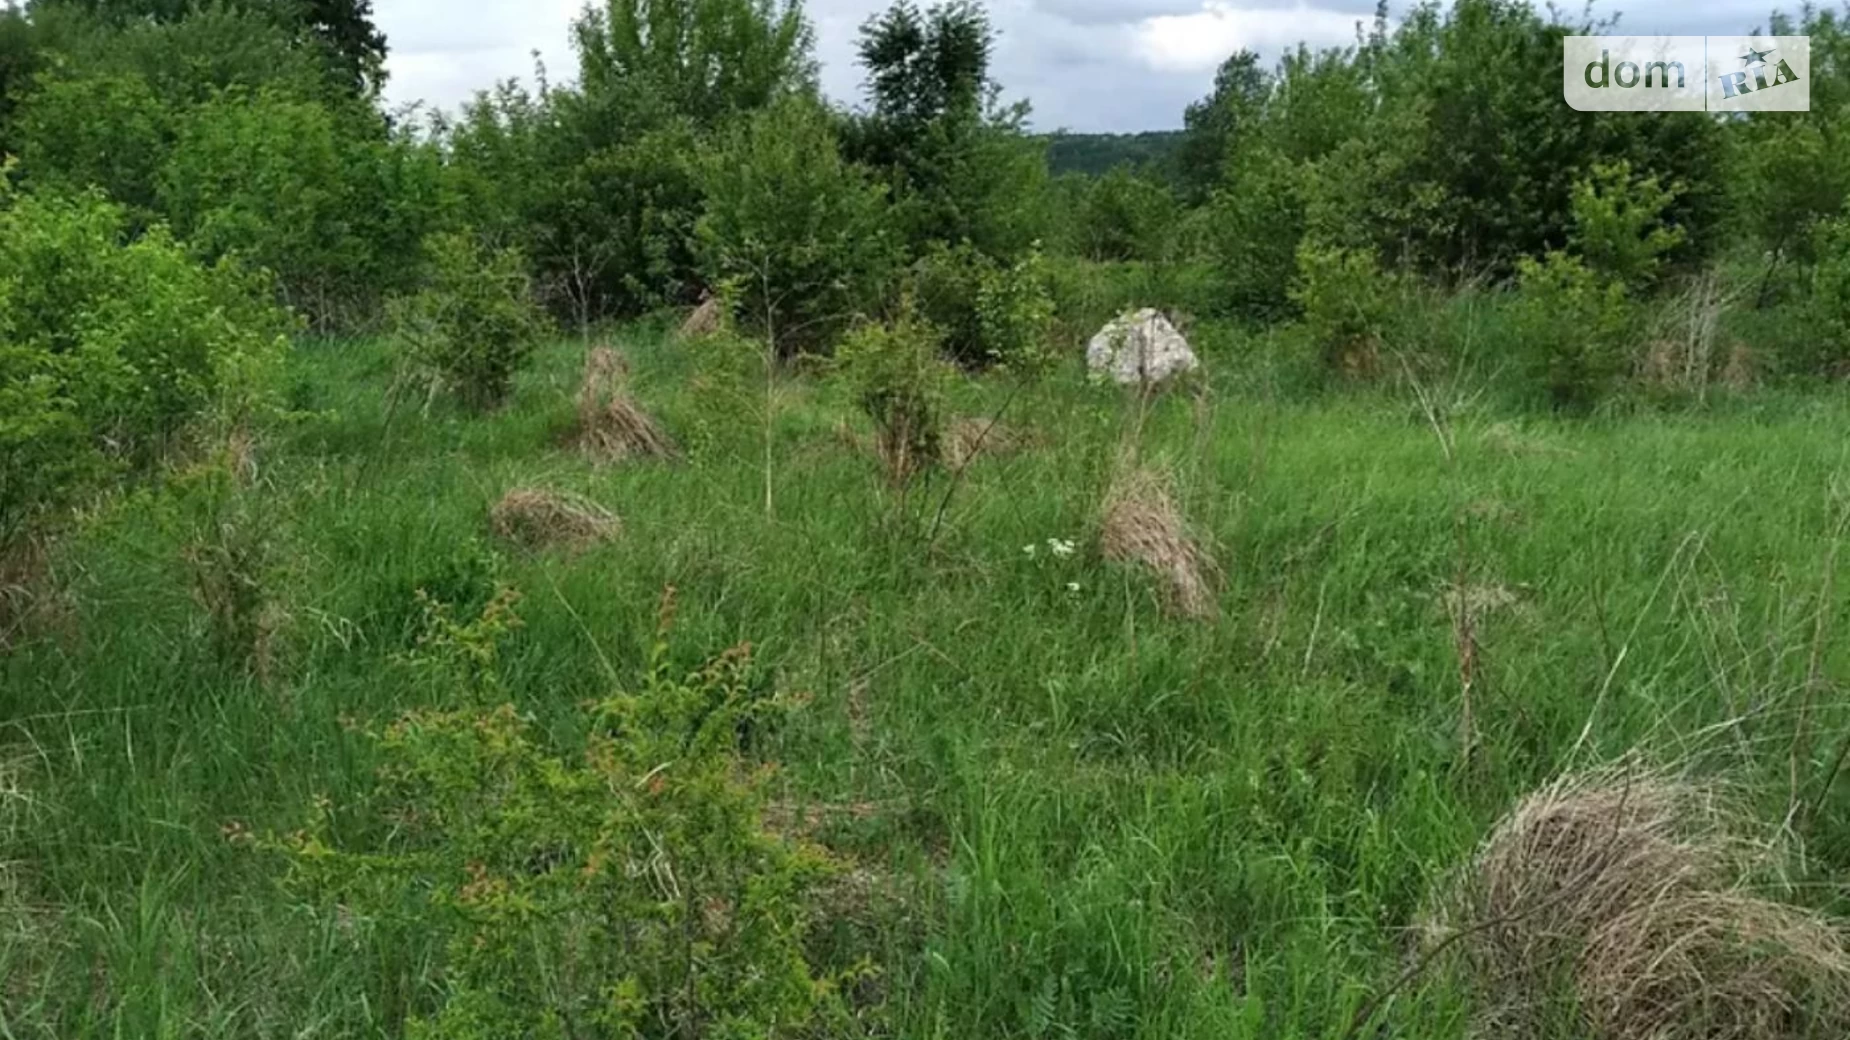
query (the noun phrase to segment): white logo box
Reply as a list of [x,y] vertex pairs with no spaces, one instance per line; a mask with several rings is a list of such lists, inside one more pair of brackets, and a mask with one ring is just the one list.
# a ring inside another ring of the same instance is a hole
[[1569,105],[1579,111],[1671,112],[1676,111],[1741,112],[1810,111],[1810,57],[1809,36],[1570,36],[1564,38],[1563,96]]

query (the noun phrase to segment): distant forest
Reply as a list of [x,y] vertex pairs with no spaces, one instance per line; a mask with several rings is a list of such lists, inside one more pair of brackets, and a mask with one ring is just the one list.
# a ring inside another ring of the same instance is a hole
[[1155,168],[1169,173],[1186,136],[1185,130],[1152,131],[1129,134],[1087,134],[1057,133],[1045,136],[1049,172],[1055,175],[1070,173],[1099,176],[1120,165]]

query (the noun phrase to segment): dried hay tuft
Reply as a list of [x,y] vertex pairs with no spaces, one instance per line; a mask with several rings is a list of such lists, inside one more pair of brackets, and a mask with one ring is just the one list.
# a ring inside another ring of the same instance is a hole
[[1761,365],[1754,351],[1744,342],[1737,340],[1730,346],[1720,378],[1722,383],[1731,391],[1742,392],[1753,389],[1760,381]]
[[1180,614],[1195,618],[1209,618],[1216,612],[1211,580],[1215,569],[1212,560],[1191,537],[1163,476],[1147,469],[1127,469],[1115,479],[1105,499],[1100,548],[1107,559],[1143,566],[1158,575],[1166,585],[1170,606]]
[[1635,767],[1615,767],[1562,778],[1524,800],[1496,829],[1466,871],[1450,883],[1428,935],[1432,950],[1446,949],[1478,1003],[1478,1036],[1540,1036],[1572,1019],[1574,1033],[1606,1040],[1771,1040],[1850,1035],[1850,957],[1838,928],[1822,916],[1757,895],[1746,886],[1770,873],[1772,850],[1744,839],[1744,822],[1719,791]]
[[536,551],[555,547],[578,552],[615,538],[621,531],[620,519],[603,507],[580,496],[536,488],[522,488],[509,491],[490,511],[490,524],[498,536],[523,548]]
[[1492,449],[1512,457],[1559,456],[1570,456],[1577,453],[1572,449],[1545,439],[1543,435],[1524,429],[1510,422],[1496,422],[1483,431],[1483,442]]
[[67,582],[60,581],[53,568],[51,548],[43,538],[28,535],[18,538],[11,546],[0,547],[0,655],[41,636],[54,636],[67,643],[79,635],[79,616],[74,596]]
[[679,328],[678,336],[683,339],[699,339],[713,336],[723,330],[725,317],[722,300],[718,297],[708,297],[692,311]]
[[620,354],[608,347],[597,347],[587,355],[581,385],[576,398],[578,425],[575,441],[580,452],[595,462],[607,464],[638,458],[679,459],[680,450],[677,444],[628,392],[629,366]]
[[1502,584],[1493,583],[1447,583],[1441,590],[1441,599],[1448,615],[1456,617],[1462,614],[1475,623],[1490,614],[1515,606],[1522,601],[1518,591]]
[[953,471],[963,470],[981,458],[1000,458],[1016,454],[1033,446],[1037,441],[1032,433],[991,418],[979,417],[967,417],[951,420],[946,429],[942,446],[943,462]]

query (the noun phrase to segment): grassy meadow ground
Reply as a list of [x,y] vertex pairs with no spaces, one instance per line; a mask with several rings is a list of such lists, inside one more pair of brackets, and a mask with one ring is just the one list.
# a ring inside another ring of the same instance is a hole
[[[1837,541],[1850,514],[1850,400],[1769,394],[1692,409],[1561,420],[1461,406],[1437,430],[1412,395],[1381,389],[1305,397],[1274,393],[1217,355],[1206,387],[1141,405],[1070,370],[1027,389],[999,377],[958,386],[955,409],[1038,431],[1039,445],[895,498],[856,439],[866,424],[829,380],[792,376],[776,385],[769,511],[759,387],[708,378],[691,348],[640,328],[611,337],[636,363],[635,392],[689,450],[689,461],[594,468],[565,448],[582,345],[549,347],[505,410],[486,417],[384,404],[393,363],[377,342],[305,343],[292,359],[290,404],[303,415],[262,445],[251,522],[264,535],[266,584],[284,614],[264,681],[218,663],[159,488],[99,507],[54,556],[61,615],[0,667],[0,1037],[382,1036],[431,999],[430,950],[368,948],[281,891],[275,862],[227,835],[290,831],[316,797],[353,798],[369,786],[372,750],[354,728],[442,698],[402,664],[422,619],[415,591],[478,608],[498,580],[521,591],[521,620],[498,661],[505,695],[567,747],[582,736],[580,705],[643,671],[664,586],[676,588],[675,661],[691,666],[747,640],[781,688],[809,693],[807,705],[754,752],[778,765],[774,796],[875,893],[834,910],[820,936],[880,966],[874,1034],[910,1037],[1343,1038],[1357,1006],[1401,971],[1426,896],[1521,795],[1561,772],[1642,749],[1745,785],[1772,834],[1796,799],[1802,889],[1813,906],[1838,910],[1850,864],[1850,784],[1826,792],[1850,717],[1831,679],[1850,671]],[[1100,558],[1099,507],[1116,462],[1127,450],[1172,472],[1178,501],[1219,564],[1218,616],[1197,622],[1168,615],[1148,577]],[[485,516],[504,491],[524,485],[578,491],[621,517],[622,536],[582,554],[527,554],[494,541]],[[1385,1037],[1462,1037],[1466,1012],[1443,985],[1416,979],[1384,1011]],[[1450,590],[1463,587],[1473,623],[1461,631]],[[1461,694],[1461,647],[1469,647],[1470,710]]]

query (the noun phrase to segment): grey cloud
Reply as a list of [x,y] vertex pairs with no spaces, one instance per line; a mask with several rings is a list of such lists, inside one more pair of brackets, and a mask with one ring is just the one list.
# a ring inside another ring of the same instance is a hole
[[[1185,105],[1209,92],[1217,52],[1252,45],[1268,60],[1306,32],[1319,32],[1312,45],[1347,44],[1353,37],[1353,22],[1373,15],[1374,0],[1230,0],[1212,5],[1204,0],[991,0],[991,16],[1001,34],[994,68],[1008,99],[1030,99],[1037,128],[1083,131],[1129,131],[1178,127]],[[394,50],[391,101],[423,99],[449,108],[499,78],[531,76],[530,50],[540,49],[555,78],[564,79],[573,65],[567,38],[569,21],[582,8],[578,0],[475,0],[465,6],[439,0],[377,0],[376,12]],[[860,24],[885,6],[884,0],[811,0],[806,7],[816,30],[822,85],[830,97],[847,105],[860,102],[862,77],[853,50]],[[1766,23],[1766,9],[1779,0],[1713,0],[1697,5],[1660,0],[1625,5],[1618,32],[1692,34],[1744,33]],[[1234,14],[1188,58],[1186,69],[1156,68],[1139,46],[1141,28],[1151,19],[1200,17],[1211,8]],[[1596,16],[1611,14],[1615,6],[1604,2],[1593,9]],[[1580,3],[1563,4],[1565,14],[1578,16]],[[1407,3],[1395,3],[1389,15],[1404,12]]]
[[1036,6],[1039,10],[1049,15],[1082,25],[1120,25],[1151,17],[1192,13],[1201,9],[1200,0],[1043,0]]

